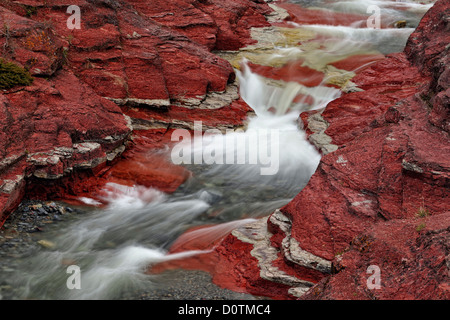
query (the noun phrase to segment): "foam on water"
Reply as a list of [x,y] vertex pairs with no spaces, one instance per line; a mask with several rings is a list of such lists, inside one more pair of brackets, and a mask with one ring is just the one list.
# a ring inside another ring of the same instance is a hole
[[[377,50],[384,54],[401,51],[406,44],[408,38],[415,28],[388,29],[356,28],[344,26],[314,25],[309,25],[301,27],[308,30],[312,30],[318,34],[324,35],[330,38],[326,44],[327,49],[323,52],[322,56],[330,53],[335,54],[339,57],[366,51],[373,51]],[[330,61],[328,59],[324,61]]]
[[[141,187],[129,187],[113,184],[106,187],[104,200],[109,201],[108,207],[93,213],[69,227],[51,240],[52,248],[41,252],[29,259],[30,263],[19,270],[16,278],[19,286],[24,286],[23,297],[45,299],[71,298],[78,299],[95,299],[116,298],[125,291],[139,283],[148,284],[144,280],[149,278],[144,273],[146,267],[150,264],[181,257],[178,255],[167,255],[162,246],[184,231],[187,225],[210,207],[205,201],[198,199],[170,199],[158,190]],[[77,265],[82,269],[81,290],[67,290],[65,282],[68,276],[66,272],[67,264]],[[184,255],[194,254],[199,252],[188,252]]]
[[[244,60],[242,71],[236,71],[239,80],[240,92],[241,97],[255,110],[256,116],[249,119],[247,130],[232,130],[224,134],[209,135],[201,137],[202,143],[194,140],[190,149],[193,159],[201,159],[207,148],[220,151],[222,163],[215,163],[202,172],[202,175],[218,179],[232,180],[237,186],[243,190],[247,187],[260,185],[279,186],[283,188],[287,198],[301,190],[315,170],[320,160],[320,156],[316,149],[307,141],[305,133],[299,129],[298,122],[299,113],[307,109],[315,109],[324,108],[326,104],[339,96],[341,92],[337,89],[320,86],[313,88],[309,88],[296,83],[285,83],[282,87],[269,84],[265,79],[250,71]],[[313,105],[307,105],[301,101],[296,103],[294,101],[299,94],[307,95],[313,99]]]
[[145,273],[148,267],[154,264],[172,260],[179,259],[208,252],[198,250],[194,251],[190,251],[174,254],[168,254],[162,250],[154,249],[138,246],[128,246],[108,255],[99,255],[91,268],[82,273],[81,282],[83,284],[81,290],[70,290],[67,299],[87,300],[116,298],[128,290],[134,290],[148,288],[149,281],[157,277]]

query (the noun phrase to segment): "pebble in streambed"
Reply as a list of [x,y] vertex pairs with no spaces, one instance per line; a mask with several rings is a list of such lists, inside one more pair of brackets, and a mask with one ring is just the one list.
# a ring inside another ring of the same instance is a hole
[[1,257],[0,267],[6,258],[19,258],[35,249],[44,233],[52,224],[65,220],[69,216],[81,213],[80,209],[74,209],[55,202],[41,201],[35,201],[29,200],[23,202],[8,218],[3,226],[0,230],[0,259]]
[[25,200],[19,206],[8,218],[0,230],[0,299],[17,299],[17,294],[20,289],[12,287],[9,283],[10,277],[16,270],[19,264],[25,259],[41,248],[46,249],[50,249],[54,245],[50,240],[46,240],[44,236],[48,235],[48,230],[57,228],[56,224],[69,219],[72,217],[84,212],[77,208],[73,208],[60,203],[51,201]]

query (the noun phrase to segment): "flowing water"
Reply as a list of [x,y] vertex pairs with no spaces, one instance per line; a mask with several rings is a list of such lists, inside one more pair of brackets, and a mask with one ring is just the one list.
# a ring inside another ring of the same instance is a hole
[[[161,276],[144,274],[145,267],[160,262],[196,254],[200,251],[167,254],[170,245],[188,228],[201,225],[214,225],[197,232],[197,236],[204,236],[209,233],[211,240],[225,236],[227,230],[269,214],[290,201],[307,183],[320,161],[320,155],[307,140],[297,118],[303,110],[322,109],[342,93],[339,89],[322,84],[314,87],[308,87],[292,82],[284,83],[269,81],[253,73],[243,60],[243,66],[237,73],[241,96],[255,111],[246,129],[208,135],[201,140],[195,139],[188,145],[178,145],[183,151],[183,159],[190,159],[193,163],[185,165],[194,175],[174,193],[169,195],[157,190],[140,186],[128,187],[112,184],[107,186],[105,199],[109,204],[105,209],[97,209],[70,221],[59,223],[57,228],[46,233],[45,238],[56,245],[50,249],[41,249],[18,261],[16,273],[8,275],[7,282],[21,290],[16,298],[47,299],[120,299],[127,293],[151,288],[152,284],[161,285]],[[357,54],[386,54],[402,50],[408,37],[430,5],[422,5],[409,1],[303,1],[293,0],[290,2],[311,9],[325,8],[334,12],[367,14],[368,6],[377,5],[388,24],[401,20],[407,20],[407,28],[368,29],[364,27],[365,19],[350,26],[331,26],[326,24],[303,26],[293,23],[293,27],[322,36],[306,45],[291,47],[279,47],[277,53],[288,60],[303,59],[304,65],[320,70],[332,62]],[[81,289],[70,290],[66,287],[68,276],[67,265],[62,265],[61,261],[71,261],[81,269]],[[308,101],[296,98],[299,94],[310,97]],[[174,157],[170,150],[166,151],[168,157]]]

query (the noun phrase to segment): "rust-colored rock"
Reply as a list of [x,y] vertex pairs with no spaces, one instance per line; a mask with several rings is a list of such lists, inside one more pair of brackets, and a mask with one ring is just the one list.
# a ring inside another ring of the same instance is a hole
[[301,25],[310,25],[317,24],[321,25],[346,26],[353,26],[358,23],[360,27],[366,27],[367,16],[357,14],[338,12],[332,10],[312,8],[304,8],[297,5],[293,3],[286,2],[282,2],[278,5],[282,8],[288,11],[289,17],[285,20],[297,23]]
[[[321,281],[301,298],[307,300],[340,299],[393,300],[391,299],[418,300],[441,299],[447,301],[450,297],[448,267],[448,253],[450,218],[449,212],[441,215],[421,218],[407,219],[397,219],[372,226],[353,239],[348,247],[333,260],[336,274]],[[374,271],[379,273],[379,287],[375,287]]]
[[86,168],[99,168],[120,154],[131,132],[127,120],[117,105],[96,95],[90,87],[82,82],[69,71],[59,69],[51,79],[36,78],[31,86],[23,88],[12,88],[1,95],[0,117],[1,129],[0,136],[1,164],[0,189],[5,201],[1,203],[0,212],[13,209],[8,198],[16,199],[14,203],[20,200],[24,190],[28,178],[51,180],[58,179],[74,171]]
[[268,26],[268,24],[264,15],[271,11],[263,1],[251,0],[210,1],[190,0],[177,0],[168,2],[162,0],[158,0],[150,2],[139,0],[132,0],[128,2],[138,10],[157,22],[181,33],[187,36],[194,41],[205,46],[211,50],[237,50],[246,45],[254,42],[250,37],[250,28]]

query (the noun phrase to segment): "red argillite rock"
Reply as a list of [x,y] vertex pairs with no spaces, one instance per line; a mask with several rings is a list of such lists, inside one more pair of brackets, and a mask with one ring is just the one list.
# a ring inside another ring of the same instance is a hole
[[[208,92],[226,92],[227,85],[235,79],[234,71],[229,63],[209,51],[213,49],[237,49],[250,41],[250,27],[267,25],[264,14],[270,10],[265,3],[257,3],[251,0],[213,1],[180,0],[174,1],[146,1],[142,0],[120,1],[99,1],[79,1],[73,4],[79,6],[81,13],[81,29],[67,29],[67,20],[70,16],[65,11],[68,5],[65,1],[49,6],[36,3],[32,18],[45,23],[50,21],[53,29],[65,43],[65,56],[69,65],[81,79],[90,85],[100,95],[121,104],[132,104],[150,107],[167,107],[174,103],[198,106],[205,98]],[[32,5],[27,1],[21,0],[14,3]]]
[[19,203],[24,193],[27,180],[53,180],[58,179],[77,170],[95,168],[99,169],[122,152],[131,132],[128,120],[122,113],[119,107],[112,102],[98,96],[89,86],[82,82],[69,70],[56,70],[51,79],[35,78],[32,85],[25,87],[18,87],[4,91],[0,99],[0,153],[0,192],[1,196],[0,213],[9,212]]
[[[267,25],[264,14],[271,9],[263,1],[235,0],[226,2],[186,0],[170,1],[80,0],[68,1],[0,0],[0,22],[5,29],[0,35],[1,57],[29,70],[34,77],[33,85],[16,87],[3,92],[0,99],[0,223],[18,205],[25,193],[42,198],[76,198],[98,193],[109,181],[129,185],[135,183],[172,192],[189,176],[189,172],[169,162],[167,157],[148,153],[148,149],[162,148],[161,141],[168,142],[172,128],[192,128],[194,119],[204,121],[207,127],[229,128],[243,125],[248,113],[253,111],[238,97],[234,71],[228,62],[211,53],[210,49],[235,48],[251,42],[249,28]],[[66,11],[72,4],[80,9],[80,28],[70,28],[69,18],[77,11]],[[165,19],[172,12],[174,19]]]
[[337,255],[333,262],[335,274],[321,281],[301,298],[306,300],[325,299],[363,299],[410,300],[414,299],[421,300],[437,299],[448,300],[450,296],[448,269],[448,257],[450,237],[450,213],[421,218],[405,219],[396,219],[372,226],[354,238],[346,249]]
[[[297,23],[301,25],[307,25],[311,24],[322,25],[351,26],[358,24],[358,27],[366,27],[367,16],[349,13],[339,12],[331,10],[314,8],[304,8],[299,6],[294,3],[282,2],[278,5],[289,12],[289,17],[285,20]],[[316,12],[320,9],[320,13]]]
[[[320,299],[446,299],[450,298],[449,275],[449,253],[450,227],[449,213],[450,143],[448,127],[449,96],[449,20],[450,6],[448,1],[438,1],[424,17],[416,31],[411,35],[404,53],[392,54],[358,74],[352,80],[359,89],[331,102],[322,113],[311,115],[305,122],[321,121],[327,124],[327,130],[311,133],[310,140],[323,151],[318,134],[331,137],[334,152],[325,152],[318,169],[304,189],[288,204],[275,212],[265,221],[234,230],[217,248],[219,265],[223,259],[230,270],[233,264],[226,259],[239,241],[250,245],[247,254],[240,253],[240,260],[235,262],[236,268],[243,264],[242,259],[259,259],[258,267],[252,271],[259,274],[261,279],[274,281],[274,288],[286,283],[291,288],[285,291],[285,298]],[[370,284],[376,283],[377,270],[381,273],[381,282],[379,290]],[[256,292],[258,280],[254,279],[251,288]],[[242,283],[243,288],[250,287],[247,281]],[[268,292],[265,285],[260,294]],[[234,270],[229,272],[238,280]]]
[[212,0],[207,1],[195,0],[176,0],[172,1],[156,0],[150,2],[141,0],[130,0],[129,3],[134,5],[138,10],[154,20],[173,29],[178,31],[193,40],[205,46],[211,50],[237,50],[244,46],[255,42],[250,37],[250,28],[255,27],[263,27],[271,25],[266,20],[264,15],[272,11],[262,0],[230,0],[226,1]]

